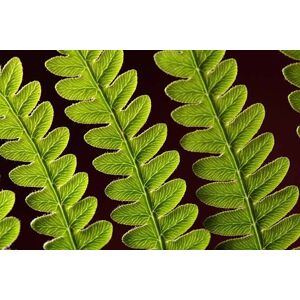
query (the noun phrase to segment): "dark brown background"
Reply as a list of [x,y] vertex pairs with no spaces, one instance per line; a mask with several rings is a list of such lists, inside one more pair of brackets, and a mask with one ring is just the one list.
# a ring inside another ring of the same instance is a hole
[[[281,187],[292,184],[300,186],[300,141],[295,132],[296,127],[300,121],[300,116],[290,108],[286,97],[294,88],[284,80],[281,71],[284,66],[292,61],[277,51],[227,51],[226,57],[237,59],[239,69],[236,84],[246,84],[248,89],[248,100],[246,106],[258,102],[263,103],[266,109],[266,117],[260,132],[272,131],[275,136],[275,146],[267,162],[279,156],[288,156],[291,161],[291,166],[287,176],[280,186]],[[81,125],[76,125],[64,115],[64,110],[70,103],[57,95],[54,87],[59,78],[48,72],[44,66],[44,62],[53,56],[57,55],[57,51],[0,51],[0,63],[2,67],[12,56],[17,56],[22,60],[24,71],[24,84],[34,80],[40,80],[42,87],[42,94],[41,101],[50,100],[56,110],[52,128],[60,126],[66,126],[70,129],[71,135],[70,141],[65,153],[73,153],[77,155],[78,161],[77,171],[85,171],[89,173],[90,181],[86,195],[95,195],[99,201],[97,212],[93,220],[105,219],[111,221],[110,213],[120,203],[108,199],[104,193],[105,186],[115,178],[99,173],[92,166],[91,161],[102,152],[92,147],[83,142],[83,134],[93,126]],[[192,202],[199,206],[199,215],[196,223],[192,228],[200,228],[204,219],[218,210],[201,203],[195,196],[196,189],[207,182],[194,176],[191,170],[191,166],[200,156],[199,154],[186,152],[179,145],[180,138],[190,130],[176,124],[170,117],[171,112],[178,104],[170,100],[164,93],[165,86],[175,79],[158,70],[153,60],[154,51],[125,51],[122,71],[134,68],[138,71],[138,88],[134,96],[149,94],[152,100],[152,111],[149,119],[144,129],[158,122],[165,122],[168,126],[168,138],[162,150],[178,149],[181,156],[181,163],[171,178],[181,177],[187,181],[187,191],[181,203]],[[11,248],[16,249],[41,249],[44,242],[49,239],[34,232],[30,227],[31,220],[41,214],[27,207],[24,199],[32,189],[15,186],[8,177],[9,171],[20,163],[5,160],[0,157],[0,189],[12,189],[16,194],[16,203],[11,213],[22,221],[21,234]],[[127,249],[121,242],[121,237],[130,227],[119,225],[113,222],[114,228],[113,237],[105,249]],[[209,248],[213,249],[218,242],[223,241],[222,237],[212,236]],[[300,212],[300,201],[294,208],[293,212]],[[300,241],[296,244],[300,246]]]

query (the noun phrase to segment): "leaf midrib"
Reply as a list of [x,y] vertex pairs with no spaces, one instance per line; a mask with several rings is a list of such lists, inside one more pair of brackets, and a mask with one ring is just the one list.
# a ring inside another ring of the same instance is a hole
[[161,232],[160,226],[157,217],[153,212],[153,209],[151,203],[149,192],[145,188],[139,164],[135,159],[134,152],[130,144],[126,135],[123,131],[120,122],[116,113],[114,109],[110,107],[109,102],[102,90],[102,89],[98,83],[90,66],[83,56],[80,51],[76,52],[79,54],[81,60],[89,74],[96,90],[96,91],[104,101],[106,107],[110,113],[120,136],[123,138],[125,146],[129,155],[135,170],[136,175],[138,179],[141,189],[142,187],[144,198],[147,200],[145,201],[147,208],[148,212],[152,221],[159,244],[159,249],[163,250],[166,249],[166,244]]
[[3,93],[0,92],[1,97],[2,97],[8,106],[12,114],[18,123],[20,127],[25,135],[28,141],[31,145],[37,155],[37,160],[41,167],[48,182],[48,185],[55,197],[56,201],[57,202],[59,211],[63,219],[64,224],[67,230],[67,233],[71,242],[73,250],[77,249],[75,240],[72,232],[68,223],[68,218],[66,212],[64,208],[61,204],[61,199],[59,194],[55,185],[51,180],[50,172],[48,166],[45,164],[38,147],[34,140],[31,137],[25,124],[22,119],[17,113],[15,109],[10,103],[10,102]]
[[190,51],[193,61],[195,67],[196,73],[201,83],[205,90],[205,94],[208,100],[209,105],[212,112],[218,128],[224,139],[226,146],[227,151],[229,154],[230,159],[234,166],[236,171],[236,177],[240,188],[243,194],[246,205],[247,212],[250,217],[251,222],[254,230],[254,235],[257,245],[260,250],[263,249],[263,245],[262,236],[259,228],[256,223],[254,215],[254,208],[252,203],[248,196],[244,178],[239,169],[238,164],[238,159],[235,154],[232,150],[229,144],[229,139],[226,132],[225,128],[217,115],[217,111],[213,101],[212,102],[211,96],[208,91],[207,86],[202,76],[202,74],[197,64],[196,58],[192,49]]

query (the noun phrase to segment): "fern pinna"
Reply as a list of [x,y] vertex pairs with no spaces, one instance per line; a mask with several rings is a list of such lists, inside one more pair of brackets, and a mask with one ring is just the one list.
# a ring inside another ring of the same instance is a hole
[[1,191],[0,192],[0,249],[4,249],[10,246],[17,238],[19,234],[20,230],[20,221],[16,218],[11,216],[7,217],[7,214],[10,212],[14,205],[15,201],[15,194],[12,192],[8,190],[3,190]]
[[110,239],[112,232],[112,225],[106,221],[98,221],[84,229],[94,215],[97,205],[97,200],[94,196],[81,199],[87,187],[88,177],[86,173],[80,173],[74,174],[76,167],[76,156],[69,154],[59,157],[67,145],[69,138],[69,132],[67,128],[57,128],[45,135],[51,126],[53,118],[53,108],[49,102],[43,102],[37,106],[41,93],[40,82],[30,82],[19,91],[23,75],[22,64],[18,58],[12,58],[1,71],[0,76],[0,125],[0,138],[9,140],[0,147],[0,155],[7,159],[27,163],[17,167],[9,173],[9,177],[15,184],[26,187],[40,188],[39,190],[31,193],[26,199],[27,204],[34,209],[47,214],[37,218],[31,223],[32,228],[39,233],[55,238],[45,243],[44,249],[98,249],[104,246]]
[[[285,50],[280,52],[291,58],[297,61],[298,62],[290,64],[283,69],[283,74],[286,80],[290,83],[298,88],[300,88],[300,50]],[[291,106],[296,112],[300,113],[300,90],[297,90],[289,94],[288,98]],[[297,129],[297,133],[300,138],[300,126],[298,126]]]
[[179,154],[175,151],[169,151],[152,158],[163,145],[167,135],[167,128],[165,124],[158,124],[137,135],[147,119],[151,108],[151,102],[148,96],[141,96],[128,103],[137,86],[137,74],[135,70],[128,71],[117,77],[123,62],[123,51],[61,51],[62,56],[55,57],[46,62],[46,66],[51,72],[59,76],[70,77],[62,80],[56,85],[56,89],[60,96],[69,100],[79,100],[81,101],[68,107],[65,112],[69,118],[78,123],[87,124],[98,124],[103,126],[90,130],[85,136],[86,143],[96,147],[113,151],[104,154],[95,159],[93,163],[96,169],[106,174],[116,175],[126,177],[114,181],[107,186],[105,190],[107,196],[115,200],[129,202],[118,207],[111,214],[112,219],[121,224],[136,226],[123,236],[123,242],[131,248],[144,249],[203,249],[207,246],[210,236],[206,230],[200,229],[184,234],[192,225],[197,218],[198,210],[196,205],[188,204],[177,206],[185,191],[186,186],[183,179],[175,179],[164,183],[179,164]]
[[218,249],[285,249],[298,239],[300,232],[300,215],[295,214],[282,219],[293,207],[296,203],[298,198],[298,188],[294,186],[289,186],[279,191],[272,193],[286,175],[289,167],[289,159],[282,157],[260,167],[273,148],[274,140],[272,133],[265,133],[253,138],[259,129],[264,119],[264,108],[262,104],[255,104],[242,111],[247,97],[247,88],[243,85],[231,86],[235,80],[237,73],[237,65],[235,59],[227,59],[222,61],[225,51],[161,51],[155,54],[155,61],[159,68],[170,75],[181,78],[167,86],[166,93],[171,99],[184,104],[172,112],[173,119],[180,124],[187,127],[199,127],[200,129],[187,134],[181,139],[181,146],[188,151],[213,154],[213,156],[203,158],[194,163],[193,170],[198,177],[215,182],[200,187],[197,192],[198,198],[206,204],[226,210],[207,218],[204,223],[206,228],[215,234],[234,238],[228,239],[217,246]]

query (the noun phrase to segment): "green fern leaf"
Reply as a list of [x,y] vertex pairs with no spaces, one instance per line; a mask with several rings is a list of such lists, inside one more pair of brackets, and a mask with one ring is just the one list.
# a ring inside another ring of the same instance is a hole
[[19,234],[20,230],[20,222],[17,218],[13,217],[6,217],[13,207],[15,202],[15,194],[12,192],[8,190],[3,190],[1,191],[0,192],[0,249],[4,249],[10,246],[17,238]]
[[154,157],[163,145],[167,135],[167,128],[165,124],[157,124],[140,133],[141,129],[147,121],[151,108],[151,102],[148,96],[141,96],[129,102],[137,86],[137,74],[134,69],[117,76],[123,63],[123,51],[62,51],[63,56],[54,57],[46,62],[47,69],[58,76],[71,77],[61,80],[56,86],[56,90],[64,99],[80,101],[65,109],[67,116],[75,122],[85,124],[98,124],[103,126],[89,130],[84,137],[87,143],[95,147],[112,151],[95,158],[93,165],[97,170],[106,174],[123,176],[108,185],[105,190],[107,196],[114,200],[129,202],[121,205],[112,212],[111,217],[116,222],[134,227],[123,236],[123,242],[129,247],[139,249],[204,249],[208,244],[210,237],[208,231],[201,229],[185,233],[193,224],[197,217],[198,211],[197,206],[191,204],[178,206],[186,187],[185,183],[181,178],[165,182],[176,168],[179,162],[179,154],[175,151],[169,151]]
[[234,59],[223,60],[224,51],[161,51],[155,54],[155,63],[166,73],[181,79],[170,84],[166,87],[166,93],[171,99],[184,104],[173,111],[172,116],[177,123],[187,127],[200,127],[200,129],[186,134],[181,140],[182,147],[187,151],[214,154],[214,156],[203,158],[194,163],[193,170],[198,177],[215,182],[204,185],[198,189],[197,196],[205,204],[226,210],[205,219],[204,226],[215,234],[233,238],[223,242],[216,247],[220,249],[285,249],[298,239],[300,235],[300,215],[294,215],[284,218],[292,209],[298,200],[298,188],[293,185],[279,191],[273,192],[286,175],[289,167],[289,160],[285,158],[279,158],[261,167],[274,146],[274,139],[271,133],[262,134],[254,138],[263,122],[265,112],[262,104],[255,104],[242,111],[247,97],[247,88],[242,85],[231,87],[235,80],[237,73],[237,65]]
[[[287,81],[298,88],[300,88],[300,50],[284,50],[286,51],[281,51],[282,53],[291,58],[297,61],[296,63],[293,63],[285,67],[282,71],[284,76]],[[288,99],[291,106],[296,112],[300,113],[300,90],[297,90],[289,94]],[[298,126],[297,129],[297,133],[300,138],[300,126]]]
[[67,128],[57,128],[48,133],[53,119],[53,109],[49,101],[37,105],[41,92],[40,84],[36,82],[31,82],[19,90],[22,80],[23,72],[21,63],[18,58],[12,58],[1,71],[0,76],[0,131],[0,138],[9,140],[0,147],[0,155],[7,159],[26,163],[15,168],[9,173],[9,177],[15,184],[26,187],[41,188],[27,196],[26,201],[31,208],[47,214],[39,217],[32,221],[31,226],[36,232],[53,237],[54,239],[45,243],[44,249],[100,249],[110,240],[112,233],[112,225],[106,221],[99,221],[85,228],[94,215],[97,205],[97,200],[93,197],[81,199],[87,187],[88,177],[86,173],[78,173],[74,175],[76,167],[76,156],[69,154],[59,157],[67,145],[69,138],[69,132]]

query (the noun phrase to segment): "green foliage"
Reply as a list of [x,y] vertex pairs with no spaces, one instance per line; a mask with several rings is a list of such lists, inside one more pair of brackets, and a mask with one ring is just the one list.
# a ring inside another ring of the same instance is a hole
[[[298,61],[298,62],[290,64],[283,69],[283,74],[286,80],[298,88],[300,88],[300,50],[284,50],[286,51],[281,51],[282,53],[291,58]],[[300,113],[300,90],[297,90],[289,94],[288,99],[291,106],[296,112]],[[300,138],[300,126],[298,126],[297,129],[297,133]]]
[[97,170],[106,174],[123,176],[108,185],[105,190],[106,195],[112,199],[129,203],[122,204],[112,212],[111,217],[116,222],[134,227],[123,236],[123,242],[131,248],[144,249],[205,249],[211,237],[206,230],[195,230],[185,233],[192,225],[197,217],[198,211],[197,206],[192,204],[178,205],[186,189],[185,181],[181,179],[175,179],[165,182],[174,171],[179,163],[179,154],[175,151],[168,151],[154,157],[163,145],[167,135],[167,128],[165,124],[157,124],[140,133],[141,129],[147,120],[151,109],[151,102],[148,96],[141,96],[128,103],[137,86],[137,74],[134,69],[117,76],[123,63],[123,51],[61,51],[62,56],[55,57],[46,62],[47,69],[58,76],[71,77],[61,80],[56,86],[56,90],[64,99],[80,101],[66,108],[66,115],[75,122],[85,124],[98,124],[102,126],[91,130],[85,135],[86,142],[95,147],[111,151],[96,158],[93,163]]
[[263,163],[273,148],[274,140],[272,133],[262,134],[254,138],[264,119],[264,107],[260,104],[255,104],[242,111],[247,97],[247,88],[242,85],[231,87],[235,80],[237,73],[237,65],[234,59],[223,60],[224,51],[160,51],[155,56],[156,65],[170,75],[182,78],[167,86],[166,93],[171,99],[184,104],[173,111],[172,116],[175,121],[187,127],[200,127],[200,129],[187,134],[181,139],[181,146],[188,151],[213,154],[194,163],[193,170],[198,177],[215,182],[204,185],[198,189],[197,196],[204,203],[225,210],[204,220],[205,227],[213,233],[231,238],[219,244],[217,249],[285,249],[300,237],[300,215],[293,215],[282,219],[296,204],[298,197],[298,187],[290,186],[276,192],[273,192],[286,175],[289,167],[289,160],[285,158],[279,158],[261,167]]
[[9,140],[0,147],[0,155],[7,159],[26,163],[12,170],[9,174],[10,179],[16,184],[22,186],[40,189],[28,195],[26,202],[33,209],[47,214],[37,218],[31,223],[32,228],[39,233],[55,238],[45,243],[44,249],[98,249],[104,246],[110,239],[112,232],[112,227],[110,223],[105,221],[98,221],[85,228],[94,215],[97,205],[97,199],[93,197],[81,198],[85,192],[88,182],[88,177],[86,173],[80,173],[74,174],[76,166],[76,156],[69,154],[59,157],[67,145],[69,138],[69,132],[67,128],[57,128],[49,133],[53,118],[53,109],[49,101],[37,105],[41,92],[40,84],[36,82],[30,82],[19,90],[22,80],[23,72],[21,63],[18,58],[12,58],[1,71],[0,76],[0,138]]
[[1,191],[0,192],[0,249],[4,249],[10,246],[17,238],[19,234],[20,230],[20,222],[17,218],[13,217],[6,217],[13,207],[15,202],[15,196],[13,192],[7,190],[3,190]]

